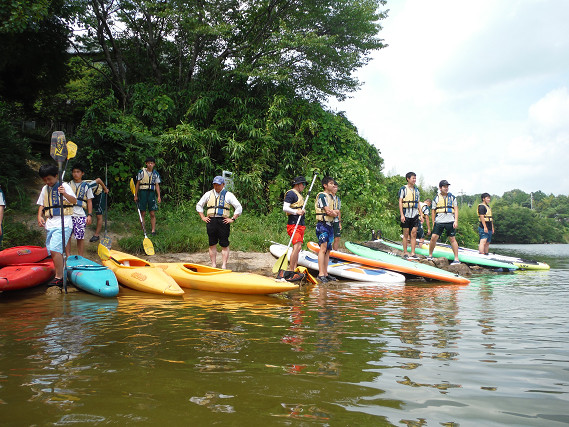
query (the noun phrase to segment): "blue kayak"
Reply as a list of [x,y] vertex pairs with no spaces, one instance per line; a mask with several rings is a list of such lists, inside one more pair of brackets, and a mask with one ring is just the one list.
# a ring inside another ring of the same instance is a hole
[[67,260],[66,266],[69,280],[78,288],[95,295],[103,297],[116,297],[119,292],[119,287],[117,279],[114,273],[107,267],[103,266],[83,257],[76,255],[72,255]]

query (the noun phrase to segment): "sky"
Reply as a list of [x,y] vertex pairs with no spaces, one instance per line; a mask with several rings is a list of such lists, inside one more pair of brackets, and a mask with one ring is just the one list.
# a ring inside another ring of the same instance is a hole
[[405,174],[410,171],[416,172],[420,186],[438,186],[439,180],[446,179],[455,195],[487,192],[499,196],[508,190],[519,189],[528,192],[541,190],[547,194],[569,194],[569,14],[569,0],[485,0],[471,1],[449,0],[387,0],[388,17],[380,23],[383,28],[379,35],[389,46],[374,53],[372,60],[355,74],[364,86],[344,102],[330,101],[329,106],[336,111],[343,111],[365,139],[380,149],[386,175]]

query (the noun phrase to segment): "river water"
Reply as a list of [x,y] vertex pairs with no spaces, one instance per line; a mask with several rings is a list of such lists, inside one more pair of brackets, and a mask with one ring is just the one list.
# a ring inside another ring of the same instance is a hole
[[551,271],[477,275],[468,286],[437,284],[382,285],[345,283],[309,288],[276,297],[260,297],[188,291],[183,299],[165,298],[124,290],[117,299],[107,300],[81,293],[50,297],[40,289],[0,295],[0,425],[262,425],[401,426],[559,426],[569,424],[569,245],[492,245],[494,250],[549,262]]

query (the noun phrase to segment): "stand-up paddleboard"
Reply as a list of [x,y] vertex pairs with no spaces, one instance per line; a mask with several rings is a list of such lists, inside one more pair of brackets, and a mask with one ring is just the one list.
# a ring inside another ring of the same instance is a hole
[[[516,270],[519,268],[511,262],[501,261],[492,257],[478,254],[473,254],[459,251],[459,260],[467,264],[476,265],[492,268],[500,268],[506,270]],[[433,253],[433,257],[438,258],[446,258],[452,262],[454,259],[454,253],[451,251],[435,247]],[[401,243],[382,238],[373,241],[402,251],[403,247]],[[427,256],[429,255],[429,246],[424,244],[415,248],[415,253],[420,255]]]
[[[488,255],[480,254],[477,249],[473,249],[459,246],[459,259],[462,254],[468,254],[469,256],[473,256],[485,258],[489,257],[493,259],[505,262],[510,262],[515,265],[520,269],[527,270],[549,270],[550,266],[545,263],[532,260],[528,260],[517,257],[508,256],[494,253],[489,253]],[[437,250],[453,251],[450,245],[438,242],[436,244]],[[427,251],[428,249],[428,245],[426,245]]]
[[[366,265],[374,266],[398,272],[456,284],[469,284],[469,280],[457,274],[428,265],[417,262],[408,261],[396,256],[358,244],[346,242],[344,246],[354,254],[350,254],[334,251],[331,252],[331,256],[348,261],[357,262]],[[315,243],[309,241],[308,245],[309,249],[316,250],[319,246]]]
[[[330,275],[362,282],[387,283],[405,283],[405,277],[401,274],[375,267],[363,265],[359,263],[355,262],[337,259],[331,255],[328,265],[328,272]],[[318,256],[310,252],[301,250],[299,254],[298,264],[305,267],[318,271]],[[270,245],[270,251],[273,256],[278,257],[282,256],[286,249],[286,245],[276,244]],[[289,247],[289,256],[292,251]]]

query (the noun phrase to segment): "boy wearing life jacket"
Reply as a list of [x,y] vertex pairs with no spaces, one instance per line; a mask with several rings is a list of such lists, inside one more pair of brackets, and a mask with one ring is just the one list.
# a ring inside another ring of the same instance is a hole
[[[416,175],[413,171],[406,174],[407,185],[401,187],[399,191],[399,202],[400,220],[403,233],[402,243],[403,249],[403,257],[410,259],[419,259],[415,253],[418,224],[423,221],[423,216],[419,209],[419,191],[415,185],[416,181]],[[407,253],[407,244],[410,239],[411,246],[411,252],[410,257]]]
[[[236,198],[234,194],[224,189],[225,185],[225,179],[221,176],[216,176],[213,180],[213,189],[203,195],[196,206],[196,210],[205,223],[209,240],[209,253],[212,267],[216,268],[217,248],[218,242],[222,249],[222,269],[226,269],[230,251],[229,246],[230,224],[234,223],[241,214],[242,210],[242,206]],[[230,216],[230,207],[234,207],[234,213]],[[206,212],[204,216],[204,208]]]
[[[60,184],[58,180],[58,167],[51,164],[46,164],[39,167],[39,174],[45,184],[37,201],[38,209],[37,219],[39,227],[45,227],[47,233],[46,242],[46,246],[51,255],[55,269],[55,277],[49,285],[63,287],[63,258],[64,246],[66,246],[72,231],[73,225],[72,220],[73,206],[78,202],[70,186],[66,183]],[[62,241],[62,227],[61,214],[64,218],[65,238],[65,245]],[[60,205],[60,196],[63,196],[63,206]]]
[[316,218],[317,220],[316,229],[316,234],[320,248],[318,255],[318,259],[319,273],[317,278],[321,283],[325,283],[338,280],[334,277],[329,275],[327,270],[330,256],[330,250],[332,250],[334,239],[333,221],[339,214],[333,210],[333,204],[332,193],[334,185],[334,180],[330,177],[326,177],[322,179],[323,192],[318,193],[315,203]]
[[2,190],[0,186],[0,246],[2,245],[3,235],[3,222],[4,212],[6,204],[3,191]]
[[[83,166],[79,164],[75,164],[72,168],[72,174],[73,180],[68,183],[76,197],[77,202],[73,208],[72,220],[73,228],[73,234],[77,242],[77,251],[79,256],[84,256],[84,241],[86,226],[91,224],[92,220],[92,200],[94,196],[88,182],[83,180],[84,172]],[[65,249],[68,257],[70,253],[70,241]],[[85,212],[87,209],[87,215]]]
[[428,197],[424,202],[420,203],[420,210],[422,214],[422,218],[418,225],[417,236],[417,243],[422,246],[424,243],[425,232],[424,231],[423,223],[427,223],[428,230],[427,235],[431,235],[431,208],[432,200]]
[[151,156],[148,156],[145,161],[146,167],[142,169],[138,172],[135,188],[134,200],[136,201],[141,212],[142,219],[144,222],[146,210],[150,211],[151,225],[151,234],[156,235],[156,218],[155,213],[158,209],[158,203],[161,203],[160,186],[161,181],[160,176],[156,170],[154,170],[155,164],[155,158]]
[[488,255],[489,251],[489,247],[495,228],[491,209],[489,205],[491,198],[490,193],[483,193],[481,196],[482,203],[478,204],[479,225],[478,229],[480,238],[479,247],[479,253]]
[[[305,230],[305,219],[304,200],[302,193],[306,187],[307,182],[304,176],[298,176],[292,181],[293,188],[287,191],[284,198],[282,210],[287,214],[287,233],[292,239],[292,248],[289,265],[289,271],[282,271],[282,278],[288,281],[299,281],[303,279],[304,275],[295,271],[298,266],[298,259],[300,251],[302,247]],[[278,278],[281,278],[281,271]]]
[[97,242],[100,238],[100,233],[102,228],[103,220],[103,215],[107,205],[107,199],[109,191],[104,182],[99,178],[94,179],[96,180],[87,180],[92,191],[94,196],[92,200],[92,209],[95,214],[97,223],[96,224],[96,229],[94,234],[89,241],[92,242]]
[[337,217],[335,217],[333,223],[334,237],[333,250],[338,251],[340,244],[341,232],[342,228],[341,213],[341,198],[337,195],[338,187],[338,183],[334,180],[334,186],[332,192],[333,206],[333,210],[337,213]]
[[432,235],[429,246],[429,253],[428,260],[433,260],[432,255],[437,241],[440,235],[446,230],[447,235],[451,245],[454,255],[454,260],[450,265],[460,264],[458,256],[458,244],[455,237],[458,224],[458,220],[459,212],[456,197],[447,191],[450,184],[446,180],[442,180],[439,184],[440,193],[434,199],[432,203],[433,216],[433,228]]

